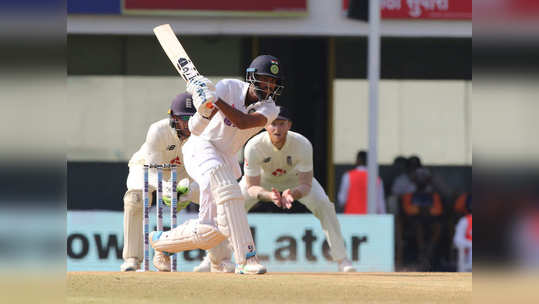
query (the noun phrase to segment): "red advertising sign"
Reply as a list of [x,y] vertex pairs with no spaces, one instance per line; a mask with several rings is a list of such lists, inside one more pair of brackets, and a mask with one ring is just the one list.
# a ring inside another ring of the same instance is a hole
[[532,20],[536,21],[539,14],[539,2],[536,0],[499,0],[495,1],[475,1],[473,5],[475,10],[477,19],[486,21],[497,20],[510,20],[512,19],[521,21],[528,20]]
[[173,15],[194,15],[217,16],[255,16],[259,15],[266,16],[302,16],[307,14],[307,0],[266,0],[262,1],[244,0],[166,0],[123,0],[123,12],[129,14],[150,14]]
[[[381,17],[384,19],[433,19],[437,20],[444,19],[472,19],[472,0],[380,0],[381,10]],[[343,0],[343,10],[348,10],[350,0]],[[361,0],[365,2],[370,0]]]

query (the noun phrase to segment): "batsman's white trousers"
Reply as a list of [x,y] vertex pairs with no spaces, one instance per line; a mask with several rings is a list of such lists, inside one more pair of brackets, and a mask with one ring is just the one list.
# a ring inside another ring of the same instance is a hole
[[[340,226],[336,214],[334,204],[329,199],[324,190],[314,177],[313,179],[311,191],[304,197],[298,201],[306,206],[320,222],[330,247],[330,252],[334,261],[339,261],[347,257],[346,249],[344,243]],[[297,180],[287,180],[277,183],[261,178],[261,186],[265,189],[271,189],[272,187],[280,191],[288,189],[292,189],[297,186]],[[248,196],[246,182],[244,176],[240,182],[240,187],[246,200],[245,208],[248,212],[259,200]]]
[[199,201],[199,222],[203,224],[208,224],[215,225],[215,218],[217,215],[217,210],[210,186],[210,179],[209,172],[220,165],[224,165],[229,168],[236,179],[241,178],[241,170],[235,155],[229,156],[225,155],[216,149],[210,142],[195,136],[191,136],[182,148],[185,168],[187,172],[199,185],[200,192]]

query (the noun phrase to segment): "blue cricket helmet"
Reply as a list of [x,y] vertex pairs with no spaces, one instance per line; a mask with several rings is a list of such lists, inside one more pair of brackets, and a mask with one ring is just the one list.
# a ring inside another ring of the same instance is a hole
[[[278,58],[270,55],[260,55],[253,60],[249,66],[246,71],[246,81],[254,85],[256,93],[260,100],[264,100],[270,97],[275,100],[277,95],[278,97],[284,88],[284,83],[283,76],[282,67]],[[277,79],[277,84],[274,90],[270,94],[266,95],[266,92],[259,87],[259,85],[262,82],[256,78],[256,75],[262,75],[271,77]]]

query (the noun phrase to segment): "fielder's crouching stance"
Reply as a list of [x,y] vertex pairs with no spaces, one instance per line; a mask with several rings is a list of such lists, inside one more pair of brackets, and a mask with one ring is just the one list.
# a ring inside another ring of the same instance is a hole
[[[123,256],[124,262],[121,266],[121,271],[134,271],[140,268],[140,264],[143,258],[143,224],[142,220],[143,206],[142,196],[143,182],[143,164],[176,164],[178,180],[188,178],[182,159],[181,147],[190,135],[188,127],[188,121],[195,112],[191,94],[183,93],[175,97],[169,110],[169,117],[152,124],[148,130],[145,142],[141,147],[131,158],[129,162],[129,174],[127,180],[127,191],[124,196],[124,241]],[[162,254],[155,254],[153,261],[154,265],[161,271],[170,271],[170,258]],[[154,170],[149,171],[149,194],[157,189],[157,177]],[[163,173],[165,187],[170,187],[170,173],[167,169]],[[196,184],[192,184],[190,191],[196,191]]]
[[210,249],[208,253],[213,271],[227,271],[221,261],[226,258],[226,244],[223,240],[228,239],[233,249],[236,265],[235,272],[243,274],[261,274],[266,272],[266,267],[258,263],[255,245],[250,231],[244,206],[245,201],[237,181],[241,176],[241,170],[236,158],[237,153],[249,138],[273,121],[278,116],[278,109],[273,101],[283,88],[279,60],[273,56],[263,55],[254,59],[247,71],[246,82],[232,79],[220,80],[215,87],[206,77],[189,82],[187,90],[192,93],[197,113],[189,123],[192,135],[184,146],[183,151],[187,172],[198,183],[200,194],[199,198],[200,208],[198,219],[189,221],[168,232],[155,231],[150,234],[150,243],[155,250],[170,253],[199,248]]

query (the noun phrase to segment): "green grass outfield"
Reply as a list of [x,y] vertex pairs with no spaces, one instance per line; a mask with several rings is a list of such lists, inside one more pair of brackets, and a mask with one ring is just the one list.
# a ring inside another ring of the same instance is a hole
[[214,273],[191,273],[187,272],[169,273],[150,272],[146,273],[94,272],[67,272],[67,303],[219,303],[275,303],[279,304],[292,303],[464,303],[472,303],[472,275],[468,273],[290,273],[269,273],[257,276]]

